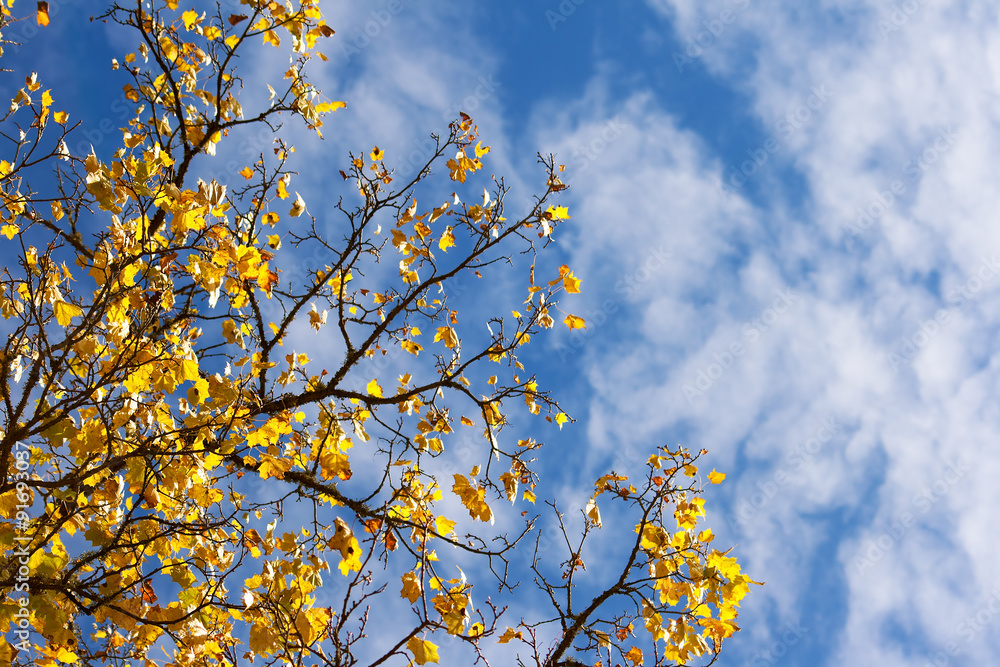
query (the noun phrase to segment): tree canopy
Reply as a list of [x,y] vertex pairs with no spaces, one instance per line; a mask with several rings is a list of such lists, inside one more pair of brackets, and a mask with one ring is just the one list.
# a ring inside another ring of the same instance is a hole
[[[510,427],[516,410],[560,428],[574,421],[517,355],[545,329],[587,325],[560,305],[560,297],[581,291],[573,270],[541,261],[555,231],[570,222],[558,161],[540,154],[538,192],[528,205],[507,206],[509,187],[485,168],[491,151],[473,119],[463,113],[439,136],[423,163],[405,178],[397,175],[394,158],[376,145],[346,156],[333,178],[320,220],[297,190],[295,148],[282,137],[282,123],[300,122],[320,139],[346,103],[323,95],[307,77],[334,34],[315,0],[242,0],[239,12],[156,1],[111,5],[97,18],[123,30],[135,45],[111,64],[130,111],[114,150],[76,154],[82,127],[35,72],[0,72],[15,89],[0,128],[0,313],[3,317],[0,456],[0,628],[10,642],[0,647],[4,664],[169,665],[397,665],[438,663],[448,651],[474,661],[536,665],[709,664],[736,626],[737,607],[752,582],[707,528],[697,459],[704,453],[675,446],[651,449],[642,475],[608,471],[582,494],[590,498],[580,514],[562,514],[537,473],[543,443]],[[454,285],[498,276],[518,285],[517,308],[471,324],[456,305]],[[263,48],[292,60],[254,109],[240,104],[245,82],[236,67],[241,55]],[[210,175],[216,153],[254,126],[274,131],[274,143],[222,183]],[[603,512],[628,530],[611,569],[586,572],[586,547],[599,539]],[[3,5],[0,31],[23,21],[50,24],[47,2],[20,16]],[[312,330],[315,350],[291,350],[285,340]],[[460,431],[475,445],[455,451]],[[538,523],[551,517],[544,540]]]

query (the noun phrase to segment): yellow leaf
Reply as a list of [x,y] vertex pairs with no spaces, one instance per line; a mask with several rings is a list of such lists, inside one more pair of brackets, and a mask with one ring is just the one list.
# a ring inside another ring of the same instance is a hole
[[501,474],[499,479],[504,485],[507,498],[513,503],[515,499],[518,485],[518,477],[506,471],[505,473]]
[[68,120],[68,113],[64,111],[59,111],[53,113],[53,118],[55,122],[61,124],[65,124]]
[[439,240],[438,245],[442,251],[446,252],[449,247],[453,247],[456,245],[454,235],[450,226],[449,226],[442,235]]
[[458,345],[459,341],[453,328],[447,326],[437,327],[437,332],[434,338],[434,342],[443,341],[446,347],[450,349],[454,348]]
[[414,636],[407,643],[407,648],[414,656],[414,660],[419,666],[429,662],[438,663],[439,657],[436,645],[430,642]]
[[592,524],[600,528],[602,525],[599,509],[596,504],[595,499],[591,498],[588,502],[585,508],[585,514],[590,520]]
[[59,301],[53,304],[53,309],[57,322],[64,327],[69,325],[73,317],[82,315],[83,311],[80,307],[65,301]]
[[637,647],[632,647],[628,652],[624,654],[624,657],[632,662],[633,667],[643,664],[643,654],[641,650]]
[[308,614],[301,609],[296,616],[294,622],[296,628],[304,646],[309,646],[315,642],[316,637],[316,633],[309,621]]
[[290,196],[286,188],[285,182],[279,179],[277,189],[277,195],[282,199],[286,199]]
[[718,484],[722,482],[727,476],[723,473],[716,472],[713,468],[713,471],[708,475],[710,482],[714,484]]
[[576,329],[585,328],[585,321],[581,318],[575,315],[569,314],[564,320],[564,322],[568,328],[572,329]]
[[190,10],[183,13],[181,17],[185,25],[185,29],[190,31],[198,22],[198,14],[195,10]]
[[523,492],[523,499],[528,501],[534,504],[536,499],[536,495],[532,491],[525,489]]
[[419,578],[414,572],[407,572],[402,577],[403,586],[401,591],[400,596],[409,600],[411,604],[416,602],[421,596],[421,583]]
[[199,378],[198,367],[198,363],[196,359],[182,359],[179,365],[180,367],[178,377],[181,381],[192,381],[196,382]]
[[290,210],[290,217],[297,217],[301,215],[306,209],[306,203],[298,192],[296,192],[296,198]]
[[368,383],[367,387],[367,391],[369,395],[377,398],[383,398],[383,392],[382,388],[378,385],[377,379],[373,379]]
[[316,110],[318,113],[335,112],[339,109],[346,107],[346,103],[342,101],[337,101],[333,102],[324,102],[316,105]]
[[362,554],[359,542],[345,521],[339,517],[335,518],[336,531],[334,536],[328,540],[329,548],[340,550],[342,561],[337,565],[343,575],[347,577],[348,571],[360,571],[362,566],[360,558]]
[[200,378],[196,382],[194,386],[188,390],[187,394],[188,402],[197,405],[201,405],[209,395],[209,384],[204,378]]
[[53,217],[57,221],[61,220],[62,217],[64,217],[64,213],[61,202],[57,200],[53,200],[50,205]]
[[379,161],[384,159],[384,151],[378,147],[376,145],[371,152],[370,157],[372,161]]
[[61,662],[68,663],[74,663],[79,660],[78,656],[71,650],[64,648],[60,648],[56,651],[55,658]]
[[454,533],[454,528],[457,523],[443,516],[438,516],[435,520],[435,526],[438,534],[444,536],[450,535]]
[[243,179],[249,180],[254,172],[247,166],[246,166],[238,173],[245,178]]
[[568,208],[564,206],[549,206],[546,213],[549,218],[557,220],[568,219],[571,217],[568,213]]
[[508,643],[514,639],[523,640],[523,633],[508,627],[501,637],[498,638],[497,642],[500,644],[504,644]]
[[580,280],[574,276],[567,266],[563,265],[559,271],[562,275],[563,285],[567,293],[579,293]]
[[9,239],[11,239],[18,234],[20,230],[17,224],[9,223],[0,227],[0,233],[7,237]]
[[44,27],[49,25],[49,11],[48,2],[42,1],[38,1],[37,6],[36,21],[38,25]]
[[569,416],[562,412],[559,412],[555,417],[555,421],[561,430],[562,425],[570,420]]
[[492,524],[494,519],[491,509],[485,501],[486,489],[479,487],[473,487],[465,476],[458,474],[453,475],[454,480],[453,491],[461,500],[464,506],[468,509],[471,517],[485,522],[488,521]]

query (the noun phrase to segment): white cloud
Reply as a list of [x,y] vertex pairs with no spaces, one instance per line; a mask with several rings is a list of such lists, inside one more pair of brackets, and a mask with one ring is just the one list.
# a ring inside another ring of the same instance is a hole
[[[701,267],[721,266],[721,240],[778,231],[720,274],[684,274],[655,289],[689,294],[703,284],[728,292],[731,298],[712,296],[698,312],[700,328],[684,310],[677,322],[693,341],[681,359],[656,351],[656,338],[644,328],[642,353],[619,349],[595,352],[595,378],[608,379],[600,411],[644,419],[646,432],[685,422],[702,444],[732,457],[744,436],[753,434],[743,450],[774,466],[760,476],[766,480],[779,468],[789,437],[813,412],[835,414],[853,425],[823,456],[797,472],[757,525],[774,529],[747,533],[743,546],[753,565],[776,574],[768,583],[788,619],[806,612],[804,605],[816,603],[802,574],[820,541],[813,531],[835,529],[808,512],[847,506],[855,511],[857,536],[839,535],[848,617],[837,651],[838,663],[912,664],[923,657],[906,654],[906,636],[940,650],[956,631],[952,624],[941,625],[942,610],[975,612],[976,596],[996,583],[987,533],[992,522],[981,508],[996,505],[992,479],[979,470],[998,466],[986,442],[1000,424],[991,396],[998,379],[993,351],[997,322],[995,273],[970,283],[1000,245],[995,222],[997,157],[995,122],[997,11],[989,2],[943,7],[925,3],[902,19],[881,3],[828,2],[818,6],[748,6],[698,57],[712,74],[750,95],[762,128],[772,132],[805,102],[811,87],[827,83],[832,97],[791,134],[761,172],[783,163],[802,172],[807,187],[806,220],[797,220],[780,209],[749,212],[750,225],[739,225],[717,196],[701,203],[711,223],[699,224],[682,197],[664,198],[643,243],[674,235],[678,223],[694,238]],[[748,311],[738,301],[760,298],[780,275],[802,296],[802,304],[711,386],[710,404],[685,406],[661,391],[672,375],[683,378],[706,366]],[[923,513],[915,509],[916,523],[887,551],[877,577],[858,572],[852,558],[890,522],[957,456],[977,464]],[[735,2],[694,3],[678,1],[653,3],[672,19],[683,42]],[[986,640],[988,630],[963,643],[961,661],[1000,655]],[[710,159],[697,151],[686,171],[711,181]],[[851,245],[843,246],[863,207],[876,213]],[[908,339],[914,352],[894,373],[885,353],[899,350]],[[927,323],[943,308],[949,318],[930,334]],[[589,195],[607,202],[625,194],[606,190]],[[789,416],[761,428],[760,421],[776,411]],[[629,389],[623,378],[638,368],[638,387]],[[755,44],[752,72],[747,73],[747,42]],[[661,297],[642,304],[646,322]],[[752,471],[736,493],[757,481]],[[682,334],[665,335],[668,350]],[[862,496],[873,483],[875,497]]]

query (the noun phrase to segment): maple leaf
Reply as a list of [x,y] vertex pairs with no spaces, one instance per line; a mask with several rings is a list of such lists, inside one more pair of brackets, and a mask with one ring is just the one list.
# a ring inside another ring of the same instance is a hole
[[338,110],[347,106],[345,101],[336,101],[334,102],[324,102],[317,105],[316,109],[318,113],[336,112]]
[[429,662],[434,663],[439,663],[439,657],[436,645],[431,642],[424,640],[414,636],[407,643],[407,649],[414,655],[414,660],[419,666]]
[[297,217],[301,215],[306,209],[306,203],[298,192],[296,192],[296,198],[290,210],[289,215],[292,217]]
[[341,555],[341,561],[338,566],[339,570],[346,576],[349,571],[360,571],[362,565],[360,560],[362,553],[360,545],[347,523],[338,516],[335,521],[336,529],[334,536],[327,542],[330,548],[338,550]]
[[447,348],[452,349],[458,345],[459,341],[454,329],[448,326],[438,327],[434,338],[434,342],[443,341]]
[[637,647],[633,647],[623,655],[628,660],[632,662],[633,667],[643,664],[643,654],[641,650]]
[[402,579],[403,587],[400,593],[401,597],[408,599],[411,603],[415,603],[421,596],[422,586],[419,578],[414,572],[408,572],[403,575]]
[[200,20],[197,11],[191,10],[183,13],[181,17],[185,27],[185,29],[190,31]]
[[523,633],[520,631],[516,631],[512,628],[508,627],[505,631],[496,641],[500,644],[504,644],[508,643],[514,639],[523,640]]
[[560,274],[562,278],[563,286],[567,293],[579,293],[580,280],[576,278],[566,265],[563,265],[560,269]]
[[602,525],[600,513],[599,509],[594,498],[591,498],[586,505],[584,510],[585,514],[592,524],[600,528]]
[[71,319],[82,315],[84,311],[80,307],[65,301],[59,301],[53,304],[53,309],[57,322],[62,326],[69,326]]

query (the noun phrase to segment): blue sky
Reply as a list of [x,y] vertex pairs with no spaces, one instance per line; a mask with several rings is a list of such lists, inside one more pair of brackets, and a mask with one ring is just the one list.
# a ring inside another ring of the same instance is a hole
[[[750,0],[656,0],[616,3],[574,0],[503,3],[398,2],[328,3],[331,61],[312,75],[326,94],[349,105],[326,123],[323,146],[308,145],[305,129],[287,128],[304,161],[302,191],[316,216],[324,182],[347,151],[383,146],[391,157],[420,151],[420,141],[462,109],[474,116],[493,151],[489,167],[525,199],[538,188],[535,152],[556,152],[571,186],[563,201],[573,214],[548,262],[569,264],[584,283],[571,308],[590,322],[585,336],[556,332],[531,352],[541,382],[556,393],[578,424],[544,436],[551,448],[544,475],[558,482],[561,503],[579,502],[593,478],[668,441],[711,450],[710,465],[728,473],[727,482],[708,493],[712,525],[721,544],[734,544],[747,572],[768,584],[746,600],[740,617],[743,632],[729,642],[719,665],[988,665],[1000,661],[1000,577],[996,573],[1000,356],[996,353],[1000,244],[997,214],[1000,7],[990,2],[836,0],[814,3]],[[51,2],[53,25],[9,58],[34,65],[58,99],[93,128],[111,117],[119,88],[100,70],[68,66],[55,49],[114,54],[125,48],[112,31],[97,25],[80,34],[71,21],[87,17],[67,3]],[[243,62],[249,95],[261,95],[252,85],[278,64],[261,59]],[[504,285],[496,284],[487,295],[501,300]],[[560,467],[569,452],[579,468]]]

